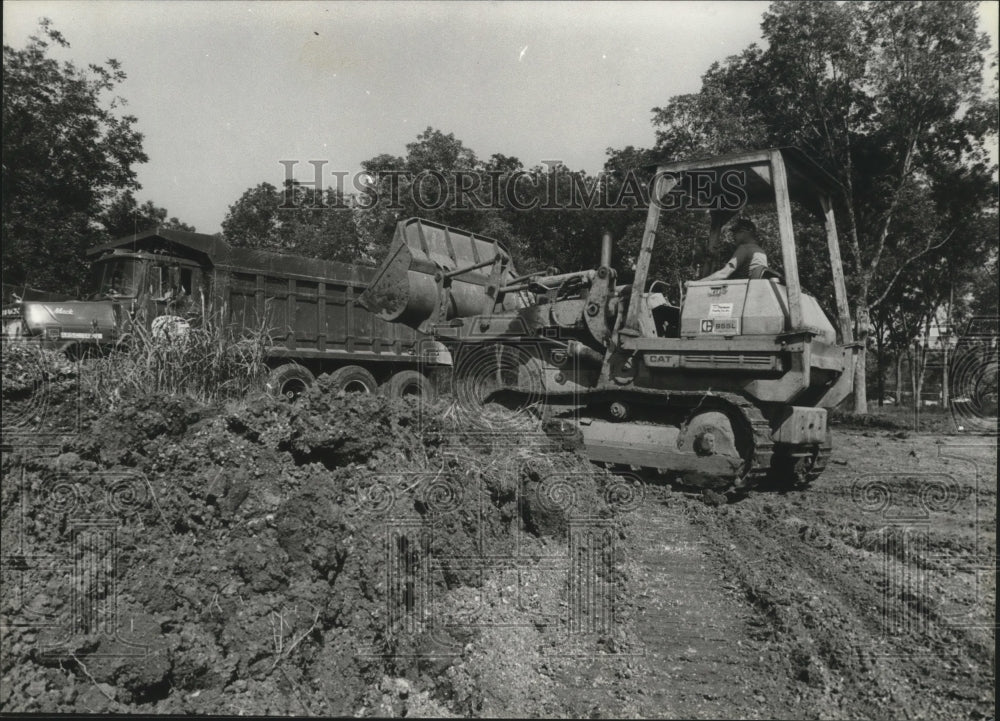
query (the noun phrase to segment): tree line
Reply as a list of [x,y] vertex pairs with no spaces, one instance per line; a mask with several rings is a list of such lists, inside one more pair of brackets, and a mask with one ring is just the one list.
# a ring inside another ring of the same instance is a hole
[[[254,185],[230,206],[221,228],[230,244],[373,265],[380,259],[397,221],[416,215],[504,241],[524,271],[554,267],[567,271],[595,265],[602,232],[610,231],[616,241],[613,262],[627,283],[639,246],[646,206],[635,183],[647,180],[653,163],[768,147],[797,146],[834,176],[844,189],[835,207],[856,334],[864,345],[857,373],[855,408],[865,412],[869,384],[882,396],[886,371],[906,356],[919,368],[913,342],[943,322],[957,327],[969,316],[997,314],[997,169],[990,152],[997,139],[997,60],[979,27],[976,2],[774,2],[762,18],[763,47],[755,44],[708,67],[697,92],[672,97],[651,112],[656,141],[652,148],[607,148],[604,168],[597,174],[550,165],[526,167],[519,158],[498,153],[483,159],[452,134],[429,127],[399,154],[379,154],[362,163],[379,202],[359,205],[334,186],[317,191],[306,179]],[[84,70],[46,57],[48,43],[66,44],[56,29],[46,23],[22,51],[4,46],[3,278],[63,288],[79,279],[84,248],[100,240],[163,224],[189,228],[150,202],[137,205],[134,166],[146,161],[135,117],[119,113],[121,99],[103,100],[125,76],[116,61]],[[652,273],[679,299],[681,285],[720,259],[706,258],[703,242],[708,229],[704,212],[676,211],[661,225]],[[830,309],[832,292],[821,221],[798,208],[794,215],[802,284]],[[518,194],[471,207],[455,195],[471,183],[481,192],[494,184],[514,183]],[[409,183],[427,171],[450,180],[436,189],[440,196],[431,208]],[[780,262],[774,213],[754,211],[770,259]],[[616,200],[567,207],[551,200],[591,194]]]
[[140,206],[133,195],[139,188],[135,167],[147,161],[136,116],[123,112],[127,101],[114,93],[127,76],[115,59],[83,68],[50,57],[50,47],[69,47],[68,41],[46,18],[21,50],[3,44],[4,90],[2,104],[3,135],[2,200],[3,283],[32,286],[57,292],[72,292],[85,271],[84,250],[101,241],[161,225],[194,230],[148,200]]

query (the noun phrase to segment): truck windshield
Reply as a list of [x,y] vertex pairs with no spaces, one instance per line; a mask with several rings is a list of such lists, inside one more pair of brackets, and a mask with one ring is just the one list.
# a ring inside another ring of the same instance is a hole
[[96,296],[135,296],[139,287],[142,265],[141,261],[133,258],[119,258],[96,262],[91,270],[90,287],[91,293]]

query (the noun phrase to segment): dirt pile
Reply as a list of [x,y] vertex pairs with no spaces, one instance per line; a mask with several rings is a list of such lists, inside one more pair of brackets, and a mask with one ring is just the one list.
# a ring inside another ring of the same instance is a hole
[[44,433],[74,432],[79,428],[83,406],[81,402],[80,363],[68,361],[64,355],[30,344],[13,342],[4,336],[0,350],[0,370],[2,374],[0,393],[2,400],[2,425],[4,436]]
[[[533,672],[562,641],[578,596],[569,551],[606,559],[591,569],[614,594],[623,594],[623,576],[605,547],[623,533],[614,479],[548,439],[539,428],[526,427],[514,443],[472,444],[444,409],[430,409],[377,397],[336,395],[323,379],[293,406],[264,396],[230,407],[203,407],[175,397],[151,397],[123,404],[57,446],[4,453],[2,490],[4,567],[1,707],[13,711],[123,711],[221,713],[418,714],[556,712],[543,675]],[[618,644],[611,628],[600,643]]]

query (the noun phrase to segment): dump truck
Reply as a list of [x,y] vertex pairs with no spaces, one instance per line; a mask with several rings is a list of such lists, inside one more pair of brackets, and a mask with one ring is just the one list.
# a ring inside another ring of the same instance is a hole
[[166,229],[154,229],[93,247],[87,253],[92,267],[83,300],[19,299],[13,323],[5,312],[5,331],[76,356],[99,353],[122,341],[135,322],[161,334],[180,333],[206,316],[221,318],[242,333],[266,332],[269,340],[265,361],[271,369],[266,387],[276,394],[293,397],[311,383],[317,373],[330,372],[335,385],[349,391],[373,392],[380,388],[392,395],[432,396],[435,389],[426,375],[447,360],[447,350],[430,360],[414,356],[422,334],[402,324],[386,322],[357,303],[375,269],[355,265],[235,247],[214,236]]
[[[738,494],[766,479],[786,485],[806,485],[822,472],[832,447],[827,413],[851,393],[857,346],[853,339],[833,207],[841,188],[833,178],[797,150],[776,148],[691,161],[662,163],[653,168],[652,193],[632,284],[618,285],[610,236],[604,236],[598,267],[569,273],[518,275],[509,252],[499,242],[417,219],[402,222],[387,255],[360,300],[385,321],[404,323],[441,341],[449,350],[457,392],[466,402],[497,403],[541,413],[546,428],[580,438],[590,460],[608,467],[654,473],[685,485]],[[709,228],[704,247],[706,259],[718,251],[724,227],[747,208],[767,204],[776,211],[783,270],[752,279],[690,280],[676,306],[667,301],[659,280],[649,277],[660,223],[692,188],[708,201]],[[800,285],[792,215],[793,202],[823,220],[832,279],[831,321],[817,300]]]

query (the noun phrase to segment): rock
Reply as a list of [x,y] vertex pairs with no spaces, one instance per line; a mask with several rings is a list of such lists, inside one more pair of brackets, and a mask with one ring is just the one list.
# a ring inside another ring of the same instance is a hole
[[88,669],[95,679],[113,689],[112,682],[121,686],[128,695],[140,695],[148,689],[161,683],[170,671],[171,666],[170,653],[159,622],[153,615],[138,612],[123,615],[120,621],[119,636],[102,636],[99,645],[93,654],[84,656]]
[[583,436],[582,432],[577,425],[568,421],[561,419],[551,419],[543,422],[543,429],[547,436],[556,443],[561,450],[572,451],[582,449],[584,445]]
[[58,456],[56,460],[56,465],[59,470],[70,470],[78,467],[81,463],[81,458],[76,452],[67,452]]
[[393,689],[399,698],[404,699],[410,695],[411,691],[411,684],[406,678],[396,678],[394,681],[394,689]]
[[728,502],[725,496],[711,489],[704,489],[702,493],[702,501],[707,505],[713,507],[723,506]]
[[0,681],[0,708],[7,708],[9,700],[13,694],[13,689],[12,684],[6,681]]
[[30,682],[25,691],[30,697],[37,697],[43,694],[46,689],[46,682],[44,678],[36,679]]

